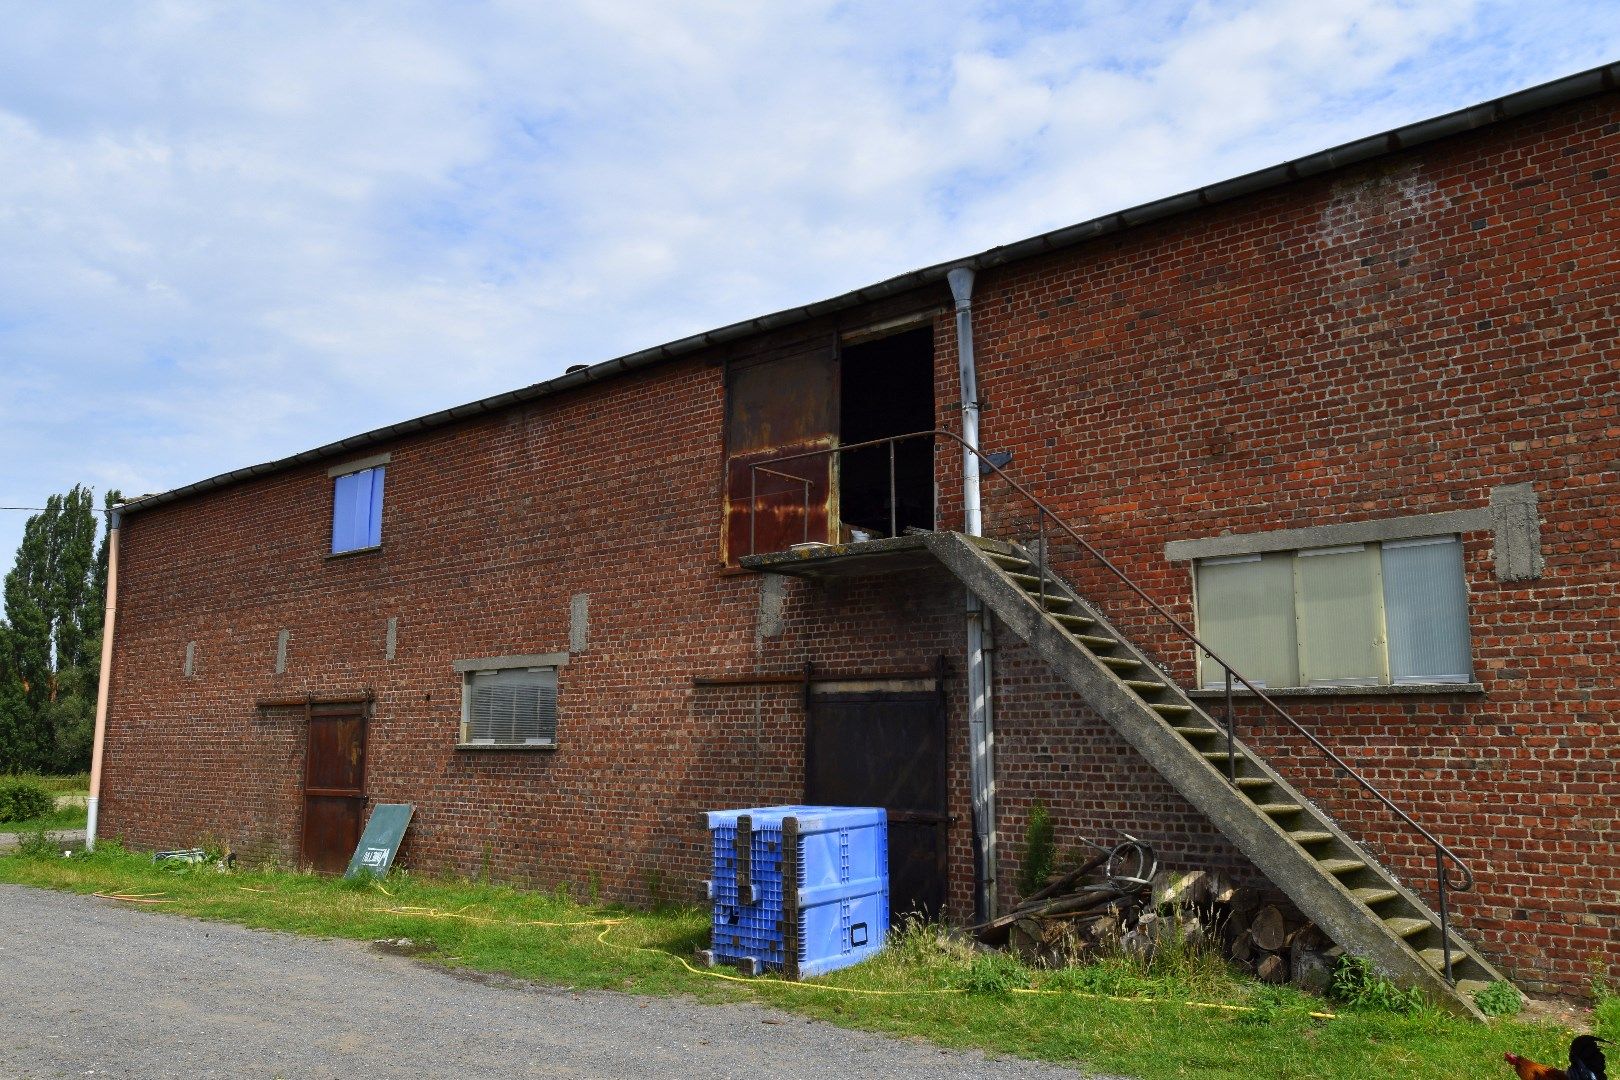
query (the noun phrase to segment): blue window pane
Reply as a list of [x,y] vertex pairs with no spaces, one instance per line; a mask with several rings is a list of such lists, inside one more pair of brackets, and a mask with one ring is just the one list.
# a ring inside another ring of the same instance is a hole
[[335,477],[332,543],[333,554],[381,544],[381,515],[383,492],[383,468],[377,467]]
[[381,523],[385,469],[382,466],[370,470],[371,478],[367,538],[367,546],[379,546],[381,542]]

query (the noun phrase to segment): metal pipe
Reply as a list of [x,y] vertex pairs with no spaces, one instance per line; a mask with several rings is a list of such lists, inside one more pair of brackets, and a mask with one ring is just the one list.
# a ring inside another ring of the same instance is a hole
[[[966,597],[966,633],[970,759],[974,831],[982,862],[976,892],[976,905],[989,919],[996,916],[997,845],[994,800],[994,737],[990,662],[986,645],[988,616],[977,596],[969,592]],[[947,278],[955,303],[956,327],[962,419],[963,532],[973,536],[982,535],[979,465],[979,402],[973,345],[971,300],[975,277],[973,269],[961,265],[948,271]]]
[[1235,784],[1236,778],[1235,755],[1235,727],[1236,721],[1233,697],[1233,671],[1229,668],[1225,668],[1225,707],[1228,779]]
[[947,278],[955,303],[956,325],[962,417],[963,465],[963,532],[973,536],[982,535],[979,471],[979,403],[972,335],[972,318],[971,299],[975,276],[972,268],[960,266],[948,271]]
[[890,440],[889,447],[889,481],[890,537],[898,537],[898,531],[896,468],[896,442]]
[[93,851],[96,843],[106,727],[109,700],[117,602],[117,579],[122,512],[114,508],[107,516],[108,570],[101,649],[100,668],[87,807],[86,850]]

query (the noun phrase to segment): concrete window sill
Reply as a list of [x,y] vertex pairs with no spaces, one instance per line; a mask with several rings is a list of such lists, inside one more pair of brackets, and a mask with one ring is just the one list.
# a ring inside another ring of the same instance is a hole
[[373,545],[365,547],[351,549],[340,552],[329,553],[325,556],[326,560],[342,559],[353,556],[378,553],[382,551],[382,545]]
[[[1437,683],[1355,686],[1290,687],[1262,688],[1269,698],[1286,698],[1390,696],[1482,695],[1486,692],[1482,683]],[[1225,695],[1224,688],[1192,690],[1188,696],[1194,699],[1205,700],[1223,699]],[[1241,687],[1235,687],[1233,693],[1234,699],[1252,699],[1254,695]]]
[[475,744],[457,743],[455,749],[459,751],[543,751],[550,752],[558,749],[557,744],[519,743],[481,743]]

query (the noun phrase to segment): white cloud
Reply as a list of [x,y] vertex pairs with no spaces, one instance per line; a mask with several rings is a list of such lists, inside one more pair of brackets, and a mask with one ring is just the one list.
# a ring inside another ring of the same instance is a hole
[[[35,503],[81,479],[138,491],[168,487],[549,376],[562,369],[810,299],[1243,171],[1609,59],[1620,16],[1562,0],[1525,10],[1504,0],[1248,0],[1230,3],[814,3],[794,5],[616,0],[577,5],[149,2],[97,10],[0,0],[0,447],[0,503]],[[15,543],[22,520],[0,515],[0,563]]]

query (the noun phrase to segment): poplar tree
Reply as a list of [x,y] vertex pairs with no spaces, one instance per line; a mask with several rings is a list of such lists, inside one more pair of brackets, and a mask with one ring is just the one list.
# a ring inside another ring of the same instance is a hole
[[[4,580],[4,622],[0,624],[0,771],[80,771],[88,765],[99,673],[99,660],[107,579],[107,541],[104,534],[98,550],[93,494],[81,485],[66,494],[50,497],[44,510],[28,519],[13,567]],[[106,494],[108,508],[121,500],[117,491]]]

